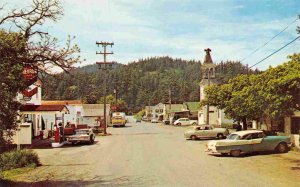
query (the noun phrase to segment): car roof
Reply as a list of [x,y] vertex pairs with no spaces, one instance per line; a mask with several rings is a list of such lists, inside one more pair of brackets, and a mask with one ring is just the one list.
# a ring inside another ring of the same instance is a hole
[[247,130],[243,131],[239,131],[231,133],[233,134],[236,134],[240,136],[243,136],[247,134],[257,133],[261,133],[264,131],[258,130]]

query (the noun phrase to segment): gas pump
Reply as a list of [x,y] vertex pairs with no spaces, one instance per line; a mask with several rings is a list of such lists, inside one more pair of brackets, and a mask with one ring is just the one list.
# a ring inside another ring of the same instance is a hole
[[54,128],[54,134],[55,142],[59,143],[60,139],[59,129],[55,123]]

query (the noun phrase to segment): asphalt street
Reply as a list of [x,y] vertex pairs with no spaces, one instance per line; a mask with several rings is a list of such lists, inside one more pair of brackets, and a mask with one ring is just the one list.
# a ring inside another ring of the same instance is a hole
[[247,155],[237,158],[226,156],[218,156],[208,155],[205,151],[205,145],[208,140],[203,140],[193,141],[184,139],[183,134],[189,127],[177,127],[160,124],[153,124],[144,122],[140,123],[134,123],[132,117],[125,128],[108,128],[108,132],[112,134],[111,136],[97,136],[95,144],[91,145],[83,145],[67,146],[60,148],[34,149],[39,155],[43,165],[30,172],[20,175],[15,179],[20,186],[32,185],[39,186],[170,186],[174,187],[179,186],[249,186],[259,187],[264,186],[300,186],[300,154],[295,152],[291,152],[284,154],[255,154]]

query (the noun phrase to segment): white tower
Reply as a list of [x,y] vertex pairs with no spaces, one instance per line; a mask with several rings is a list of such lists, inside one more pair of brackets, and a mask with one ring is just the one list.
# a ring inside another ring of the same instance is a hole
[[[206,53],[204,60],[204,61],[201,67],[202,75],[202,79],[200,83],[200,100],[201,102],[204,98],[205,100],[205,94],[204,89],[208,86],[213,85],[211,84],[216,84],[216,80],[215,69],[216,65],[213,62],[210,54],[211,50],[210,48],[204,50]],[[210,106],[212,107],[208,106],[204,106],[199,112],[199,124],[217,124],[217,117],[218,119],[217,112],[218,112],[215,107]],[[216,110],[216,115],[215,113]]]

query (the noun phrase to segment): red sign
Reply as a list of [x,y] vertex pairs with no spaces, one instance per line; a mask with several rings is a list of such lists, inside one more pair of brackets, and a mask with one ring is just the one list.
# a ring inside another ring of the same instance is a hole
[[35,66],[29,65],[25,65],[23,69],[23,73],[22,73],[24,78],[27,80],[29,80],[37,77],[38,73],[38,68]]
[[36,86],[35,88],[29,91],[27,90],[25,90],[22,92],[24,96],[28,97],[32,97],[34,95],[38,92],[38,88]]

